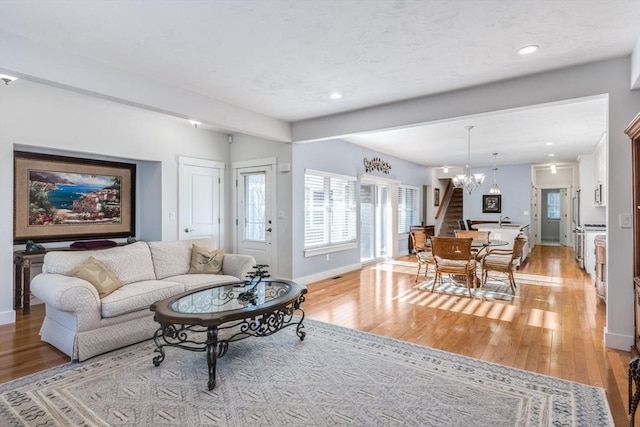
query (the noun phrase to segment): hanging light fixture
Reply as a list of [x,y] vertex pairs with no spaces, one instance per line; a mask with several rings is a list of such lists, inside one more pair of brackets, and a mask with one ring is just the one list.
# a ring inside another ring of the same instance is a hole
[[465,174],[459,174],[452,178],[454,187],[458,188],[462,188],[466,190],[469,195],[474,189],[480,187],[483,183],[486,176],[482,173],[471,174],[470,149],[470,133],[473,126],[465,126],[468,132],[468,159],[465,170]]
[[501,191],[497,183],[496,178],[496,172],[498,169],[496,163],[497,153],[493,153],[494,158],[493,173],[493,183],[489,191],[490,194],[501,194]]

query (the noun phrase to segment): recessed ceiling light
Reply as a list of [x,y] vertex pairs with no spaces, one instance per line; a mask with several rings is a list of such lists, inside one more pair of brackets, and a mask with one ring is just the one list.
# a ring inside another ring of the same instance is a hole
[[546,142],[545,144],[546,146],[550,146],[554,144],[553,142]]
[[553,157],[556,155],[552,153],[549,153],[548,155],[549,157]]
[[341,99],[342,97],[342,93],[338,92],[332,92],[329,94],[329,98],[334,100]]
[[539,49],[539,45],[535,45],[534,44],[530,45],[524,46],[518,49],[517,53],[521,55],[527,55],[535,52]]

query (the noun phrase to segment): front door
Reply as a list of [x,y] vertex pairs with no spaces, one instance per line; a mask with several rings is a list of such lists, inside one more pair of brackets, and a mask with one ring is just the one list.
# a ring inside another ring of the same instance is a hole
[[272,277],[277,276],[274,237],[276,225],[274,214],[275,207],[274,164],[261,166],[238,168],[236,173],[237,185],[237,252],[253,256],[258,264],[265,264],[269,266],[268,270]]
[[179,239],[208,238],[214,239],[218,247],[223,247],[221,203],[221,192],[224,164],[220,162],[180,157],[179,162],[179,208],[178,213]]

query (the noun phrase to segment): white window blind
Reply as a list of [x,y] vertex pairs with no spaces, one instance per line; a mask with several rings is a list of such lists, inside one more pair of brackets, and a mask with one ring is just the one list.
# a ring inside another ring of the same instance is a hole
[[409,233],[411,225],[417,224],[418,208],[418,196],[417,189],[418,188],[400,185],[398,189],[398,233],[400,234]]
[[320,248],[340,245],[356,242],[356,215],[355,178],[309,170],[305,171],[305,222],[304,249]]

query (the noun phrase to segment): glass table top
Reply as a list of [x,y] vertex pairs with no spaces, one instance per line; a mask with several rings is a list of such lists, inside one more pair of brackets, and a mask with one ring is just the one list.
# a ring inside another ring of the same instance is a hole
[[192,292],[177,299],[169,304],[168,308],[175,313],[188,314],[218,313],[264,305],[290,292],[294,286],[290,283],[277,281],[263,281],[255,285],[246,285],[241,282],[218,286]]

